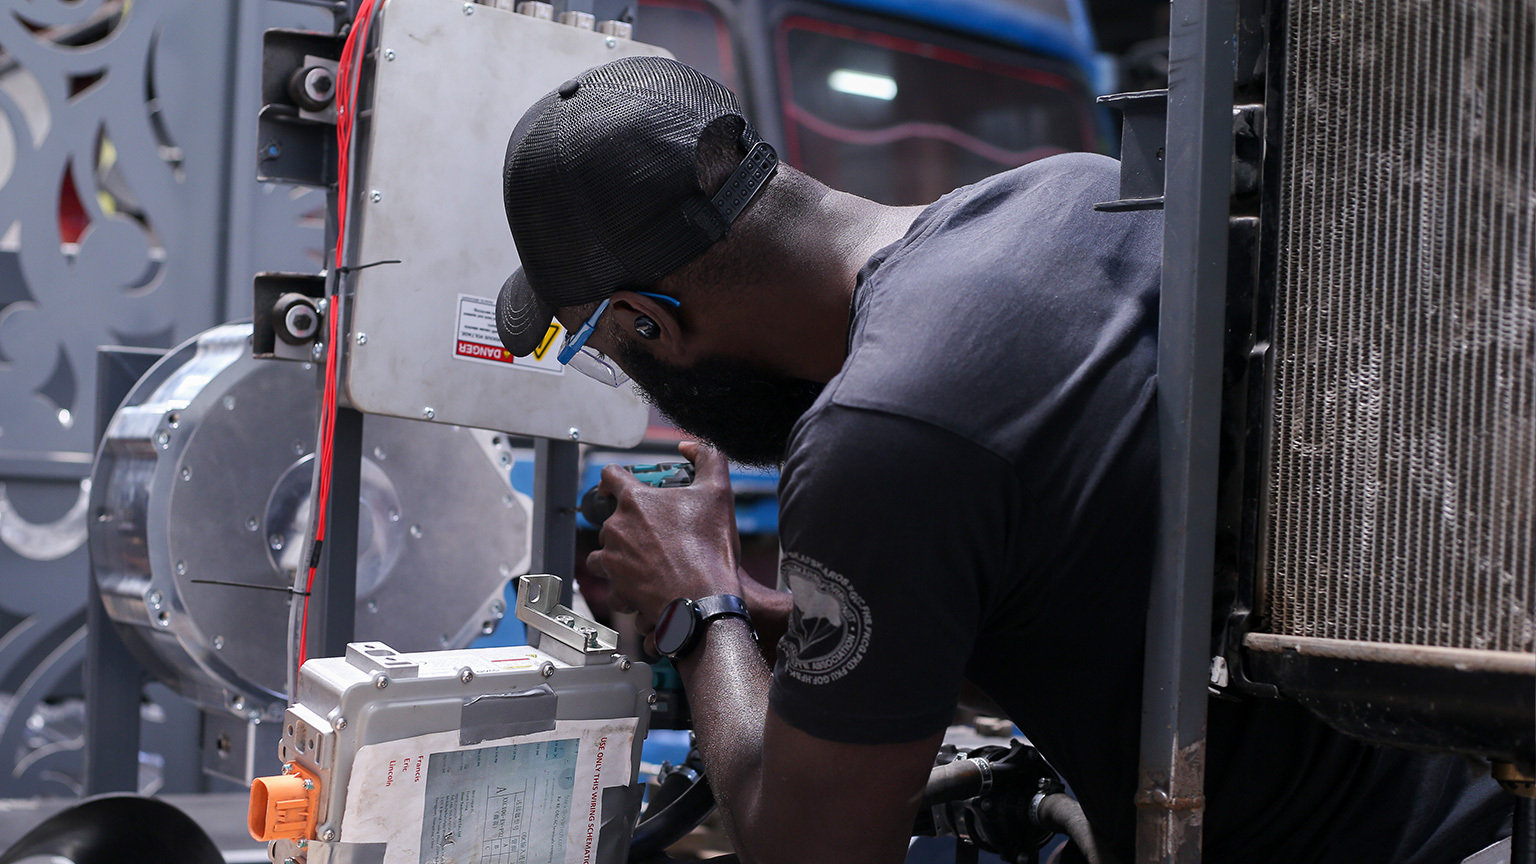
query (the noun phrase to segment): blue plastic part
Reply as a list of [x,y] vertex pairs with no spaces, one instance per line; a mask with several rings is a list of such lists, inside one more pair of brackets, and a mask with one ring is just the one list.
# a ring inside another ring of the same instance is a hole
[[[736,510],[738,531],[742,535],[772,534],[777,532],[778,522],[777,489],[779,474],[776,470],[752,469],[733,466],[730,474],[733,487],[738,499]],[[510,474],[511,484],[516,491],[533,496],[534,471],[532,459],[520,459],[513,464]],[[608,454],[602,461],[591,461],[583,465],[579,489],[582,494],[599,482],[602,471],[612,454]],[[652,464],[659,461],[655,455],[635,454],[634,464]],[[596,530],[585,518],[577,515],[578,529]]]
[[1019,48],[1076,64],[1086,82],[1095,85],[1096,43],[1083,0],[1065,0],[1072,20],[1066,20],[1004,0],[948,0],[940,4],[929,0],[829,0],[833,4],[933,26]]
[[689,739],[690,733],[686,730],[668,730],[652,729],[643,743],[641,757],[643,762],[659,765],[663,760],[676,765],[685,762],[690,748]]

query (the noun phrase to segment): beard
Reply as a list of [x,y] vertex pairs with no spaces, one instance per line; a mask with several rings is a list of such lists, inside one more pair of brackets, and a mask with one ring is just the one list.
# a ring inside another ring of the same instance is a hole
[[823,391],[824,384],[768,372],[749,362],[715,356],[702,359],[686,369],[662,362],[626,339],[618,352],[621,365],[640,388],[644,397],[674,424],[724,453],[732,461],[744,465],[769,468],[778,467],[785,457],[793,426]]

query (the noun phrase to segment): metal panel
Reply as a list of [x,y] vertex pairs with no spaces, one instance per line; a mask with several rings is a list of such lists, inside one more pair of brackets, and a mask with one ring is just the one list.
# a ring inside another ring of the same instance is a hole
[[1273,373],[1262,608],[1270,634],[1507,652],[1536,653],[1536,179],[1536,8],[1529,3],[1459,0],[1404,4],[1326,0],[1289,5]]
[[346,382],[349,402],[363,411],[553,438],[621,446],[632,446],[642,438],[648,412],[631,388],[610,388],[560,367],[531,369],[529,360],[504,358],[493,332],[482,349],[489,360],[457,356],[462,294],[491,303],[518,262],[502,207],[500,175],[507,140],[526,107],[566,79],[593,65],[624,56],[666,54],[662,49],[493,8],[447,0],[389,0],[376,26],[374,105],[366,135],[367,169],[353,186],[349,224],[358,230],[353,265],[393,259],[403,262],[356,272]]

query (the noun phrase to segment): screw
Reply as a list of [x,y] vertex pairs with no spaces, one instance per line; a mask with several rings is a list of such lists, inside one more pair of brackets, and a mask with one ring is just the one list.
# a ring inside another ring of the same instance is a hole
[[474,4],[471,2],[465,2],[463,9],[465,15],[472,15],[474,12]]
[[220,650],[224,647],[225,641],[224,637],[220,635],[214,637],[212,644],[215,650]]
[[626,656],[620,655],[619,664],[621,671],[627,671],[631,669],[634,663]]
[[162,450],[168,448],[170,437],[168,432],[162,430],[156,433],[155,441]]
[[559,615],[554,616],[554,620],[567,627],[575,628],[575,617],[571,615]]
[[650,705],[655,705],[658,700],[657,694],[653,691],[647,695],[647,703]]
[[553,663],[546,661],[540,668],[540,674],[546,678],[552,677],[555,673],[555,667]]
[[312,346],[311,352],[313,358],[318,359],[324,356],[324,352],[325,348],[323,343],[317,342]]
[[587,648],[598,648],[598,632],[595,628],[589,627],[581,627],[576,630],[584,637],[584,646]]
[[347,728],[348,722],[345,717],[337,717],[333,725],[335,729],[339,731]]
[[230,395],[225,395],[221,401],[221,403],[226,410],[234,410],[236,403],[236,398]]
[[238,712],[244,709],[245,701],[243,697],[236,695],[231,702],[231,707]]
[[178,575],[185,575],[187,572],[187,566],[184,560],[178,560],[175,565],[175,570]]
[[357,332],[355,339],[357,345],[365,345],[367,342],[367,334],[364,332]]
[[274,551],[279,551],[284,548],[285,542],[283,535],[275,533],[269,536],[268,541],[269,547]]
[[374,458],[379,461],[384,461],[387,457],[387,450],[382,446],[376,446],[373,451]]
[[326,842],[330,842],[335,840],[337,836],[336,831],[328,828],[322,833],[321,839]]
[[511,459],[510,454],[505,453],[501,453],[498,457],[499,464],[506,466],[511,464]]
[[257,530],[259,526],[259,523],[255,516],[250,516],[245,521],[245,526],[247,530],[253,532]]
[[616,39],[612,37],[607,38],[605,43],[607,48],[615,48],[617,44]]
[[300,456],[304,455],[307,449],[305,442],[301,440],[295,440],[292,445],[293,454]]
[[296,845],[299,849],[303,849],[307,848],[307,839],[301,839],[296,840]]
[[313,790],[314,786],[313,781],[307,778],[304,781],[304,788],[307,790]]
[[410,526],[409,531],[410,536],[418,539],[422,537],[424,532],[420,526],[414,524]]
[[435,417],[435,410],[429,406],[424,408],[422,413],[424,418],[430,420]]
[[296,858],[290,857],[286,857],[283,862],[283,864],[297,864]]
[[472,682],[475,676],[473,670],[468,667],[460,668],[458,675],[460,681],[465,684]]
[[147,596],[147,600],[150,606],[157,609],[163,604],[163,593],[158,589],[152,589]]
[[571,440],[579,440],[580,435],[578,427],[571,427],[568,431],[568,438]]
[[490,611],[493,616],[500,617],[504,615],[505,611],[505,606],[502,600],[495,600],[490,607]]
[[388,61],[392,61],[396,59],[396,52],[392,49],[386,49],[384,53],[385,59]]
[[292,773],[295,769],[295,764],[291,762],[285,762],[282,767],[282,773],[286,775]]
[[389,685],[389,678],[381,673],[377,673],[373,679],[374,686],[378,689],[382,690],[387,688]]
[[192,474],[191,468],[188,466],[182,466],[180,473],[181,479],[184,481],[190,481]]
[[383,196],[380,190],[375,189],[370,191],[369,199],[374,203],[378,203],[381,202]]

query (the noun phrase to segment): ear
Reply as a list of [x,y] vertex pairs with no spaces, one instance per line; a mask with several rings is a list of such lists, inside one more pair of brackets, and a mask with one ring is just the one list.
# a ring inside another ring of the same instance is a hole
[[642,344],[648,345],[657,358],[677,363],[687,357],[692,343],[686,337],[675,307],[634,291],[620,290],[611,295],[608,314],[612,315],[623,333],[638,340],[636,334],[636,320],[641,316],[645,316],[655,323],[659,331],[655,339],[643,340]]

